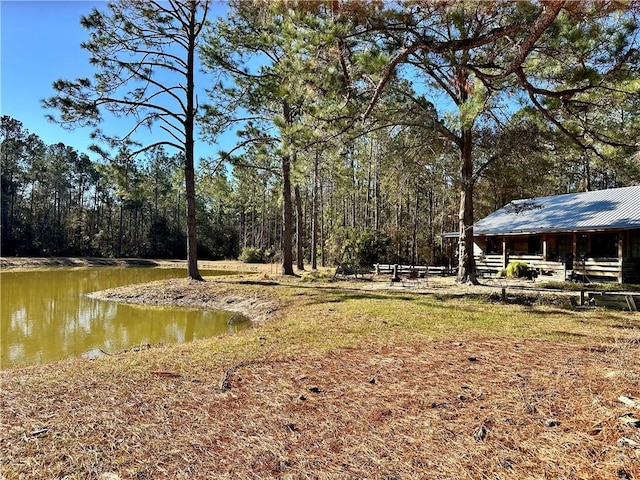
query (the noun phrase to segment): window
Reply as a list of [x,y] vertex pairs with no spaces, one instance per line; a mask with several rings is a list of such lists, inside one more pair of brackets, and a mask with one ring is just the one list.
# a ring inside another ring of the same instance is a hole
[[502,254],[502,239],[495,237],[487,237],[486,254]]
[[599,233],[591,235],[591,248],[590,257],[597,257],[618,258],[618,233]]
[[636,230],[631,232],[630,239],[630,257],[635,258],[640,258],[640,230]]
[[536,236],[529,236],[528,241],[528,254],[537,255],[541,253],[541,244],[540,237]]
[[557,237],[556,248],[556,252],[557,258],[561,261],[565,261],[571,258],[573,254],[573,243],[571,235],[560,235]]
[[529,252],[529,242],[528,237],[513,237],[508,240],[507,245],[507,250],[510,254],[519,255],[527,255]]

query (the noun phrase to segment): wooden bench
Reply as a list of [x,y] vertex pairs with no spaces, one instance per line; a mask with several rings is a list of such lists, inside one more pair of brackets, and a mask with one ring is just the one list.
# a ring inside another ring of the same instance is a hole
[[406,278],[402,280],[402,285],[407,287],[412,286],[418,287],[422,284],[427,285],[428,283],[427,275],[427,271],[422,271],[412,270],[407,274]]
[[377,275],[383,274],[387,274],[394,273],[394,268],[398,275],[403,274],[408,274],[412,271],[427,272],[429,267],[425,265],[411,266],[413,265],[391,264],[373,264]]
[[451,275],[453,271],[449,268],[444,266],[428,266],[428,274],[431,275],[438,275],[442,276]]
[[597,306],[601,306],[607,308],[611,308],[630,311],[637,312],[640,305],[640,293],[636,292],[601,292],[589,291],[587,294],[589,299],[589,303],[593,303]]
[[[416,270],[420,272],[425,272],[429,275],[449,275],[456,271],[444,266],[422,265],[414,266],[397,264],[397,270],[399,274],[405,274],[409,273],[413,270]],[[394,264],[374,264],[374,268],[377,275],[393,273]]]

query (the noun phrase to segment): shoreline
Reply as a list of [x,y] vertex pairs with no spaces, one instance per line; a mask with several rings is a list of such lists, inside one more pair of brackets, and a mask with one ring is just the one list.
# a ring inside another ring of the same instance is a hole
[[91,298],[119,303],[156,306],[166,306],[226,311],[239,314],[250,320],[253,326],[262,325],[273,318],[281,307],[276,297],[262,293],[247,294],[229,281],[220,280],[216,277],[205,277],[205,281],[196,281],[185,278],[179,279],[162,280],[141,284],[129,285],[93,292],[86,295]]
[[[75,268],[103,267],[107,266],[134,267],[178,268],[187,268],[187,261],[182,259],[160,259],[126,258],[78,257],[0,257],[0,270],[5,271],[16,271],[40,268],[56,268],[60,267]],[[246,264],[236,260],[198,260],[198,268],[202,270],[228,270],[241,271],[249,273],[268,272],[279,270],[279,265],[273,264]]]
[[[311,284],[316,288],[345,288],[351,290],[367,291],[406,292],[451,296],[498,295],[501,289],[506,289],[510,294],[521,297],[531,297],[528,301],[535,301],[543,298],[562,297],[568,302],[568,297],[577,296],[579,292],[572,290],[540,288],[536,283],[520,279],[484,279],[479,285],[472,285],[457,283],[455,277],[432,275],[424,286],[406,287],[389,285],[389,275],[374,276],[368,280],[345,278],[340,278],[336,281],[325,279],[312,280]],[[91,257],[0,257],[0,271],[14,272],[53,268],[143,267],[156,268],[174,268],[187,269],[187,261],[179,259],[105,258]],[[242,303],[236,294],[226,293],[216,301],[211,299],[204,301],[188,295],[189,288],[184,284],[187,295],[182,292],[177,294],[172,300],[158,288],[154,288],[158,299],[144,292],[149,284],[140,284],[129,287],[125,286],[101,292],[91,292],[93,297],[115,302],[229,310],[228,306]],[[234,260],[198,260],[198,267],[201,272],[209,270],[232,272],[247,277],[253,277],[253,285],[272,286],[295,286],[301,281],[308,284],[303,277],[315,275],[312,270],[296,270],[296,278],[280,275],[280,264],[249,264]],[[204,282],[214,290],[225,283],[224,276],[207,277],[206,273],[202,276],[210,281]],[[254,316],[242,305],[238,312],[250,318]],[[254,289],[247,289],[246,294],[252,297],[255,293]],[[194,303],[188,305],[183,297],[193,299]],[[261,312],[258,316],[258,323],[264,323]],[[214,295],[220,295],[220,290],[209,292]],[[140,290],[136,293],[132,293],[133,289]]]
[[[204,281],[196,281],[186,278],[179,278],[117,287],[88,293],[88,297],[117,303],[226,311],[241,315],[249,320],[254,327],[262,325],[276,316],[280,306],[278,300],[272,295],[265,293],[256,293],[254,288],[250,292],[243,289],[237,280],[258,275],[266,275],[279,268],[277,264],[246,264],[236,260],[198,260],[199,271],[205,272],[208,270],[232,272],[233,282],[226,276],[212,277],[204,275]],[[143,267],[158,268],[176,268],[187,269],[187,261],[178,259],[105,258],[91,257],[0,257],[0,267],[3,272],[19,272],[55,268]]]

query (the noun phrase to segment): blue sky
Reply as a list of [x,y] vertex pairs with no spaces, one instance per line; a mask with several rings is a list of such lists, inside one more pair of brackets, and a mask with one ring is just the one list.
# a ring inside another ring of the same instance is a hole
[[[46,120],[45,113],[56,113],[42,109],[41,100],[55,94],[51,84],[60,77],[71,80],[81,77],[91,77],[95,72],[88,63],[89,55],[79,45],[88,38],[88,33],[80,24],[81,16],[90,13],[93,7],[106,8],[106,1],[49,1],[0,0],[0,24],[1,40],[0,62],[0,113],[20,120],[25,128],[36,134],[47,144],[62,142],[95,157],[87,148],[93,142],[89,137],[90,129],[78,129],[70,131]],[[219,147],[205,144],[196,138],[196,157],[216,156],[220,148],[230,148],[225,145]],[[120,122],[106,117],[103,129],[107,133],[117,131]],[[225,2],[217,2],[212,11],[215,16],[226,10]],[[199,74],[195,82],[205,88],[207,81],[206,76]],[[200,93],[200,103],[204,101],[204,94]],[[143,143],[145,138],[138,137]],[[148,139],[150,134],[145,132]]]

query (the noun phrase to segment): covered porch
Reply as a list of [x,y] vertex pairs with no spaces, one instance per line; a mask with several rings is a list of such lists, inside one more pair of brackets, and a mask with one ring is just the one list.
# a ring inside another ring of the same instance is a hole
[[621,283],[640,283],[640,228],[631,230],[567,232],[557,232],[503,235],[481,235],[475,237],[474,254],[478,272],[482,274],[494,274],[507,266],[509,262],[518,261],[526,262],[531,268],[536,268],[541,275],[548,275],[561,280],[575,277],[588,281],[615,281]]

